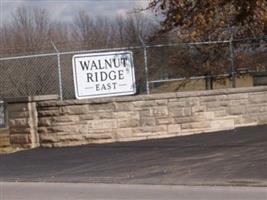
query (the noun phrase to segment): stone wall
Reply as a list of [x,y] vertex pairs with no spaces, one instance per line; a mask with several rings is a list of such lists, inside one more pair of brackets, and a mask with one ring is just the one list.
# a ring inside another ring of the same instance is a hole
[[1,154],[1,149],[4,148],[9,147],[11,146],[10,141],[10,139],[8,129],[0,128],[0,152]]
[[7,102],[7,110],[8,126],[9,132],[10,142],[13,147],[26,148],[34,148],[40,146],[38,131],[38,114],[36,104],[36,102],[53,100],[58,99],[56,95],[50,96],[29,97],[11,98],[6,98],[4,102]]
[[267,87],[255,87],[253,88],[246,88],[206,91],[145,95],[110,98],[104,98],[88,100],[79,100],[59,101],[57,95],[45,96],[16,98],[6,99],[8,114],[8,126],[11,144],[16,147],[28,148],[32,148],[40,146],[47,147],[71,146],[94,143],[105,143],[123,141],[129,141],[178,136],[231,129],[238,127],[267,124]]
[[[51,147],[70,146],[94,143],[102,143],[139,140],[147,139],[179,136],[207,132],[231,129],[238,127],[258,125],[267,123],[267,87],[256,87],[254,88],[245,88],[192,92],[160,94],[126,97],[107,98],[88,100],[80,100],[60,101],[54,100],[37,102],[36,106],[38,114],[38,136],[40,145],[44,147]],[[14,121],[14,125],[20,125],[21,121]]]

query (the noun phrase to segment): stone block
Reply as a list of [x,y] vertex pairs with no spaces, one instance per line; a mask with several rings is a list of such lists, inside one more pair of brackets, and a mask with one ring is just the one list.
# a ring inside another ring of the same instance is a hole
[[138,111],[118,111],[120,112],[115,112],[114,111],[113,116],[109,117],[111,118],[114,117],[112,118],[123,119],[138,119],[140,118],[139,113]]
[[[204,115],[204,119],[209,120],[213,120],[215,117],[215,112],[204,112],[203,115]],[[220,112],[222,111],[217,111]],[[224,112],[225,114],[225,111]]]
[[55,147],[54,143],[48,143],[42,142],[40,145],[40,147],[47,148],[51,148]]
[[246,106],[246,112],[249,113],[255,113],[253,114],[258,113],[260,113],[265,111],[264,107],[261,106],[263,105],[257,105],[259,106],[255,105],[251,105],[253,106]]
[[28,119],[27,118],[15,119],[10,118],[9,121],[9,127],[31,127],[32,125],[31,121]]
[[250,104],[254,104],[267,103],[267,91],[266,94],[261,94],[249,95],[249,102]]
[[117,128],[117,120],[93,120],[92,123],[92,128],[95,129],[112,129]]
[[30,116],[30,115],[29,111],[22,111],[20,112],[9,112],[8,117],[13,119],[20,118],[29,118]]
[[129,111],[134,110],[134,106],[133,103],[129,102],[118,102],[120,103],[115,103],[115,110],[118,111]]
[[48,131],[47,127],[38,127],[38,134],[48,133]]
[[214,113],[214,117],[219,117],[217,118],[223,117],[227,115],[226,108],[225,110],[221,110],[213,112]]
[[112,119],[113,117],[113,113],[111,112],[95,112],[97,113],[93,113],[82,115],[80,115],[80,120],[82,121],[95,120],[108,119]]
[[187,107],[191,107],[200,105],[200,101],[198,97],[189,97],[191,98],[187,98],[185,101],[185,106]]
[[[38,112],[43,111],[58,111],[60,107],[59,106],[55,106],[45,107],[37,106],[37,108]],[[39,105],[38,103],[37,105]]]
[[182,117],[191,116],[192,114],[192,109],[191,107],[179,108],[169,107],[169,116],[174,117]]
[[140,127],[132,128],[133,134],[148,133],[164,132],[167,132],[167,125],[160,125],[158,126],[152,126]]
[[38,126],[42,126],[40,127],[45,126],[51,126],[52,124],[52,118],[50,117],[41,117],[43,118],[39,118],[38,122]]
[[29,134],[25,133],[26,134],[10,134],[10,143],[13,144],[29,144],[30,142]]
[[210,122],[210,126],[211,130],[215,131],[220,130],[230,130],[235,128],[235,126],[234,119],[228,119],[224,120],[218,120],[212,121]]
[[243,115],[242,116],[242,123],[246,124],[253,123],[258,123],[258,114],[247,113]]
[[117,120],[118,126],[118,128],[127,128],[140,126],[140,120],[138,119],[131,119],[128,118],[124,119],[119,119]]
[[133,133],[132,128],[119,128],[118,130],[117,128],[116,134],[116,138],[120,139],[121,138],[129,138],[133,137]]
[[186,105],[186,101],[184,101],[186,100],[182,101],[178,99],[170,99],[168,103],[168,106],[171,107],[185,107]]
[[59,141],[58,136],[56,133],[43,133],[39,135],[40,141],[41,144],[48,143],[55,143]]
[[[94,116],[96,115],[92,113],[90,114],[80,115],[79,117],[81,122],[82,121],[88,121],[96,119],[101,119],[99,118],[97,118]],[[107,113],[102,113],[105,114]],[[102,119],[104,118],[100,118]]]
[[248,99],[248,95],[249,97],[248,93],[240,93],[238,94],[230,94],[229,97],[230,100],[241,100]]
[[199,121],[199,118],[195,116],[192,116],[188,117],[175,117],[173,118],[175,123],[179,124],[186,123],[195,122]]
[[196,129],[209,128],[209,122],[207,121],[201,121],[203,122],[198,122],[186,123],[182,124],[181,127],[183,129]]
[[9,129],[12,134],[20,134],[31,133],[32,132],[32,128],[28,127],[10,127]]
[[197,106],[193,106],[192,109],[193,114],[194,113],[198,112],[202,112],[206,111],[206,106],[201,105],[203,106],[198,105]]
[[217,100],[217,96],[215,95],[213,96],[205,96],[199,97],[200,102],[216,102]]
[[262,113],[258,115],[258,117],[257,124],[264,125],[262,124],[267,124],[267,113]]
[[227,110],[228,114],[233,115],[240,115],[245,113],[248,111],[245,109],[248,109],[244,106],[234,106],[232,107],[228,107]]
[[154,112],[152,108],[147,108],[143,110],[140,110],[139,112],[140,118],[145,117],[153,117],[154,116]]
[[55,124],[65,123],[72,122],[76,122],[80,121],[80,120],[79,116],[75,115],[70,115],[68,116],[62,116],[56,117],[52,117],[52,123]]
[[99,134],[93,133],[83,135],[83,138],[88,141],[89,141],[89,142],[93,140],[98,140],[111,139],[113,138],[113,134],[111,133],[106,132],[104,133],[97,133]]
[[140,124],[142,126],[155,126],[156,125],[156,121],[154,117],[141,117]]
[[84,139],[83,135],[70,133],[68,134],[62,135],[58,135],[58,141],[61,142],[67,142],[82,141],[82,143]]
[[149,100],[151,101],[140,101],[132,102],[132,104],[133,104],[135,108],[144,108],[149,107],[150,108],[155,106],[158,104],[153,100]]
[[169,114],[168,109],[168,107],[164,106],[160,106],[162,107],[154,107],[153,109],[153,113],[155,117],[168,117],[168,112]]
[[133,136],[135,137],[125,138],[117,138],[116,141],[119,142],[125,142],[136,141],[145,140],[149,137],[145,136]]
[[72,106],[63,106],[59,108],[60,113],[63,115],[78,115],[85,114],[89,113],[89,105],[74,105]]
[[60,116],[60,112],[58,108],[58,110],[53,110],[55,109],[52,110],[38,111],[38,116],[41,117],[47,117]]
[[230,101],[214,101],[216,102],[211,102],[205,103],[205,104],[207,108],[207,110],[213,110],[211,109],[217,110],[213,108],[223,107],[227,107],[230,103]]
[[162,125],[171,124],[175,123],[175,119],[174,118],[166,117],[164,118],[156,118],[156,124],[158,125]]
[[211,112],[223,111],[227,109],[229,106],[219,106],[217,107],[207,107],[206,111]]
[[231,100],[230,102],[230,106],[237,106],[244,105],[242,106],[248,105],[248,99],[241,99],[239,100]]
[[229,95],[218,95],[216,99],[218,100],[216,101],[229,101],[230,100]]
[[8,104],[8,111],[9,113],[14,112],[22,112],[29,111],[30,107],[29,109],[29,104],[27,103],[13,103],[15,104],[11,103],[13,104]]
[[167,129],[169,130],[167,132],[172,134],[173,133],[180,133],[181,131],[181,125],[179,124],[169,124]]
[[160,100],[155,100],[156,105],[159,106],[167,106],[168,102],[168,100],[164,99]]
[[108,112],[115,111],[115,107],[117,107],[113,104],[115,103],[102,103],[98,104],[90,104],[89,107],[89,111],[92,112],[105,112],[110,111]]

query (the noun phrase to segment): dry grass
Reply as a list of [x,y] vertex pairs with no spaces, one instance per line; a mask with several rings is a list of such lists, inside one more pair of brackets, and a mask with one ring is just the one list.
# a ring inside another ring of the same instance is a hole
[[[186,91],[197,91],[204,90],[206,89],[205,84],[205,80],[192,80],[190,81],[180,81],[166,82],[152,88],[151,89],[152,93],[160,93]],[[236,79],[236,87],[252,87],[253,85],[253,78],[250,76],[243,76]],[[232,87],[231,82],[229,79],[226,79],[222,80],[214,81],[213,85],[213,89],[223,89],[230,88]]]

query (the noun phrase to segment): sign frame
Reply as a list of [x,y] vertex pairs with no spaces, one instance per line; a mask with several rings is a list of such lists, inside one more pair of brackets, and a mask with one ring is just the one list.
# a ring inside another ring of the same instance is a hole
[[[72,57],[72,61],[73,79],[74,83],[75,95],[76,99],[85,99],[96,98],[107,97],[118,96],[131,95],[136,94],[136,89],[135,70],[133,56],[133,52],[128,50],[126,51],[121,51],[105,52],[93,53],[81,54],[77,54]],[[86,58],[90,57],[94,58],[96,57],[113,56],[121,56],[126,54],[129,55],[130,68],[131,74],[131,81],[132,87],[131,85],[131,90],[119,92],[111,92],[113,93],[108,92],[101,94],[91,94],[81,95],[79,86],[78,81],[77,65],[76,60],[78,58]]]

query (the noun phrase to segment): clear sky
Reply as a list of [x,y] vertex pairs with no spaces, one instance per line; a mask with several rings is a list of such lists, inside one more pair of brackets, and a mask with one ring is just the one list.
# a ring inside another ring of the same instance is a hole
[[[125,16],[135,8],[143,8],[147,5],[149,0],[0,0],[1,5],[0,6],[0,10],[2,23],[8,22],[11,18],[13,12],[14,13],[19,6],[24,6],[32,8],[36,7],[41,8],[48,10],[51,20],[56,21],[65,22],[70,21],[75,14],[81,9],[86,11],[89,15],[96,16],[101,16],[112,17],[118,14]],[[151,15],[148,11],[146,14]]]

